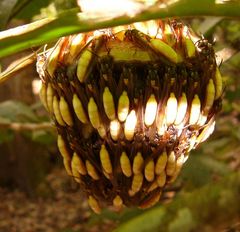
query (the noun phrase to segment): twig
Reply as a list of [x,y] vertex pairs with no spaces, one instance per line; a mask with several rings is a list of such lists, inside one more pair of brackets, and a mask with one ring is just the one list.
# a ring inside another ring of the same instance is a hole
[[11,129],[15,131],[26,131],[43,130],[51,130],[51,132],[54,128],[51,123],[47,122],[39,123],[28,123],[10,122],[0,122],[0,128],[4,128]]
[[37,57],[37,52],[33,53],[30,53],[32,54],[25,56],[22,58],[18,59],[13,62],[1,73],[0,74],[0,84],[5,81],[7,80],[19,71],[31,64],[35,62]]
[[239,52],[238,50],[231,47],[227,47],[225,48],[224,48],[216,53],[216,58],[218,66],[219,65],[222,63],[226,62],[229,59],[235,55]]

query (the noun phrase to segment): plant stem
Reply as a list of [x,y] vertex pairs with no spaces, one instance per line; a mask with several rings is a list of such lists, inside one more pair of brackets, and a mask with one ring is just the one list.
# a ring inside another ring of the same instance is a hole
[[12,122],[6,123],[0,122],[0,128],[4,128],[11,129],[15,131],[28,131],[45,130],[50,130],[50,131],[54,130],[54,129],[51,123],[46,122],[40,123],[26,123]]
[[76,11],[68,11],[65,13],[60,15],[56,18],[49,18],[8,30],[0,33],[0,58],[20,51],[25,49],[30,48],[48,43],[62,36],[76,33],[92,31],[98,29],[111,27],[133,23],[133,22],[144,21],[152,19],[175,17],[218,16],[239,19],[240,17],[240,1],[222,1],[220,5],[214,0],[204,0],[200,1],[190,0],[180,0],[168,5],[164,8],[161,8],[157,5],[146,9],[133,17],[127,16],[125,15],[113,18],[106,17],[102,18],[96,17],[90,18],[84,13],[76,13]]

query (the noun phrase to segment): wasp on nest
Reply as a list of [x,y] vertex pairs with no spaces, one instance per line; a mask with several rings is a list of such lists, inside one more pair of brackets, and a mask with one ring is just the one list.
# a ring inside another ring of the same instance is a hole
[[98,214],[103,206],[112,205],[119,210],[124,206],[137,206],[141,208],[149,208],[159,201],[163,188],[175,180],[188,156],[189,152],[202,142],[207,139],[214,129],[215,123],[215,116],[220,110],[222,91],[222,79],[216,63],[215,54],[211,45],[208,41],[195,35],[189,28],[180,22],[174,21],[149,21],[145,23],[136,23],[124,29],[120,27],[61,38],[52,50],[38,57],[37,69],[42,80],[42,87],[40,93],[41,100],[51,116],[57,128],[58,134],[58,145],[67,173],[75,178],[87,194],[90,207]]

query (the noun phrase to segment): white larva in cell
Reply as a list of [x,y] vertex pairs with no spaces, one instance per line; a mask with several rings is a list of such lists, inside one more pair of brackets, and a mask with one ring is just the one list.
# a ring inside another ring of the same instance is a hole
[[72,105],[73,103],[73,108],[79,120],[83,123],[87,123],[88,121],[87,117],[84,110],[81,100],[78,98],[77,94],[74,94],[73,96]]
[[61,96],[60,99],[59,107],[61,114],[62,118],[64,121],[68,126],[72,126],[73,124],[72,116],[71,115],[68,104],[64,98],[64,97]]
[[118,117],[121,122],[124,122],[126,119],[128,115],[129,109],[129,99],[126,91],[123,91],[123,92],[119,99],[118,104]]
[[166,107],[166,121],[167,125],[169,125],[173,124],[176,118],[177,114],[178,105],[177,100],[174,93],[171,93],[168,99]]
[[56,96],[54,96],[53,99],[53,112],[55,116],[56,120],[61,126],[65,126],[65,124],[62,118],[61,113],[59,107],[59,102]]
[[125,124],[124,130],[125,138],[128,140],[132,140],[134,136],[135,128],[137,123],[137,119],[136,114],[134,110],[133,109],[127,117]]
[[115,107],[113,97],[108,87],[105,87],[103,94],[103,104],[105,112],[107,116],[110,120],[114,120],[115,118]]
[[116,118],[115,120],[111,121],[110,124],[110,133],[113,140],[117,141],[118,137],[119,137],[120,129],[120,124]]
[[95,129],[98,129],[100,125],[100,118],[97,105],[92,97],[91,97],[88,104],[88,113],[90,121],[92,125]]
[[77,67],[77,75],[78,79],[81,83],[84,82],[84,81],[86,77],[86,73],[88,68],[90,64],[90,62],[92,58],[92,52],[90,50],[86,49],[85,49],[80,56]]
[[183,120],[186,114],[187,110],[187,98],[185,93],[182,93],[182,97],[181,95],[180,99],[178,103],[178,106],[176,118],[174,122],[175,125],[179,125]]
[[103,170],[107,173],[110,174],[112,173],[112,166],[109,154],[104,144],[102,144],[100,151],[100,159]]
[[121,156],[120,157],[120,165],[123,173],[126,177],[130,177],[132,174],[132,170],[130,161],[126,153],[127,152],[122,152]]
[[199,98],[197,94],[195,94],[194,98],[191,105],[191,108],[189,121],[189,125],[195,125],[197,122],[199,118],[201,109],[201,103]]
[[153,93],[149,98],[146,105],[145,116],[144,120],[146,125],[147,126],[151,126],[153,123],[155,119],[157,110],[157,102]]

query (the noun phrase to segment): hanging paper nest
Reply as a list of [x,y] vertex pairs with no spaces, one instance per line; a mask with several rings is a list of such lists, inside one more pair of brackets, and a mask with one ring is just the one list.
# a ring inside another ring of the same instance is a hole
[[61,38],[53,49],[38,57],[37,69],[42,80],[42,85],[40,96],[45,107],[48,111],[57,128],[58,134],[58,145],[67,173],[75,179],[87,194],[91,208],[98,213],[102,207],[113,205],[117,210],[124,206],[137,206],[141,208],[149,208],[159,201],[163,189],[175,180],[179,173],[183,164],[187,160],[189,152],[202,142],[207,139],[214,129],[215,123],[215,116],[221,108],[222,84],[221,76],[216,63],[215,54],[211,44],[206,40],[195,35],[188,27],[177,21],[150,21],[145,23],[136,23],[126,28],[120,27]]

